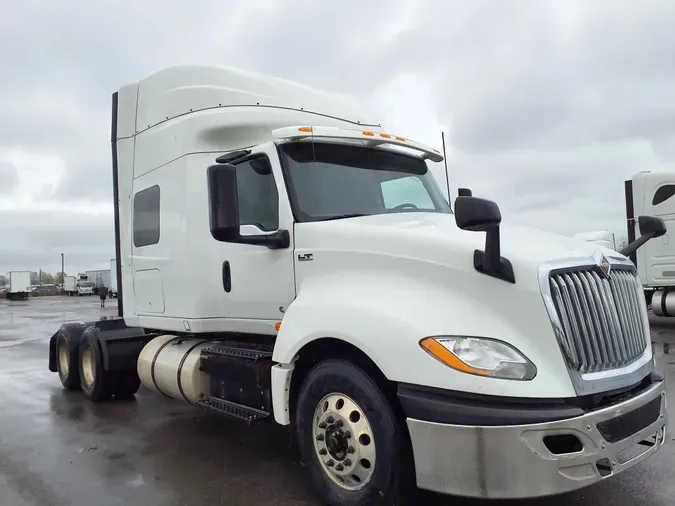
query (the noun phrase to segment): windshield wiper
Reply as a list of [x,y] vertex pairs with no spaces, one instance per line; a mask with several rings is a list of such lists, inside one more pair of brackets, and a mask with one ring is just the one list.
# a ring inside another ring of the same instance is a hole
[[351,213],[353,214],[348,214],[338,215],[320,219],[315,221],[330,221],[340,219],[352,218],[357,217],[370,216],[370,214],[360,213]]

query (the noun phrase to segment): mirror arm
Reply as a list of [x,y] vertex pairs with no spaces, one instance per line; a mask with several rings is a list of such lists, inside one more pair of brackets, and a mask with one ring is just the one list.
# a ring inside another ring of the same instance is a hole
[[271,249],[284,249],[290,247],[290,235],[288,230],[282,229],[271,234],[248,236],[239,235],[233,242],[244,244],[265,246]]
[[486,231],[486,235],[484,269],[487,272],[499,272],[501,265],[500,242],[500,235],[499,226],[492,226]]
[[501,257],[500,246],[500,238],[499,225],[489,227],[486,231],[486,236],[485,251],[474,250],[474,268],[481,273],[515,284],[515,274],[511,263],[507,258]]
[[619,253],[627,257],[629,256],[643,245],[652,238],[653,238],[653,234],[649,234],[647,235],[643,235],[622,249]]

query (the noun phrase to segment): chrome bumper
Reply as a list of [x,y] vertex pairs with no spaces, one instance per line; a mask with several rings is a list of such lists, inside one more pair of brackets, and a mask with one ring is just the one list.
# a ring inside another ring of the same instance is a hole
[[[667,422],[665,382],[661,380],[642,393],[622,403],[577,417],[559,421],[528,425],[475,427],[435,423],[408,418],[407,422],[413,446],[418,488],[460,496],[491,498],[525,498],[559,494],[587,486],[619,473],[641,462],[656,452],[665,443]],[[574,453],[554,454],[545,446],[544,436],[569,435],[577,437],[584,449]],[[654,421],[646,426],[640,423],[640,412],[632,413],[639,408],[655,412],[657,404],[661,407]],[[625,432],[630,424],[645,427],[632,433],[609,434],[613,431]]]

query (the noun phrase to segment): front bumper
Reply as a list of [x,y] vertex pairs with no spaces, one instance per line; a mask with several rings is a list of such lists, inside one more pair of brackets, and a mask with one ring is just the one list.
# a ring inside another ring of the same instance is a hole
[[408,416],[407,421],[414,454],[417,482],[419,488],[460,496],[491,498],[526,498],[559,494],[587,486],[619,473],[639,463],[655,453],[665,443],[667,422],[665,383],[662,379],[652,383],[635,396],[624,401],[570,418],[535,423],[504,425],[460,425],[421,420]]

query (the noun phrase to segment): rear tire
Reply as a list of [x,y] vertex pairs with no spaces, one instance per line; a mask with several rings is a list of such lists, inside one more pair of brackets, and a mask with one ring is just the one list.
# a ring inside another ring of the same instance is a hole
[[62,326],[58,332],[56,340],[56,362],[59,378],[64,388],[68,390],[76,390],[80,388],[79,359],[79,344],[84,326],[80,324],[68,324]]
[[82,390],[87,397],[93,401],[103,401],[109,399],[114,393],[116,383],[117,375],[104,370],[103,367],[102,356],[98,340],[98,333],[96,328],[92,326],[87,328],[82,335],[79,350],[79,364],[80,382]]
[[408,504],[415,491],[413,458],[407,433],[393,411],[386,396],[379,387],[363,370],[344,360],[327,360],[316,365],[307,375],[300,390],[294,424],[301,457],[310,474],[316,490],[326,504],[345,506],[395,506]]

